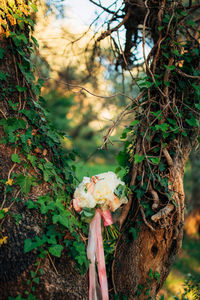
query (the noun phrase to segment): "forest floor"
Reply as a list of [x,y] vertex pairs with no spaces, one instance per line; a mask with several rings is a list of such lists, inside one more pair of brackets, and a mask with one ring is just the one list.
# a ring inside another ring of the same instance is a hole
[[[191,276],[195,276],[200,274],[200,236],[196,237],[190,237],[185,235],[183,241],[183,245],[181,250],[175,261],[172,269],[164,285],[157,298],[157,299],[162,300],[170,300],[174,299],[179,300],[194,300],[198,299],[191,294],[187,294],[187,296],[183,296],[185,284],[186,280]],[[117,165],[105,164],[97,164],[81,163],[77,163],[76,166],[76,174],[78,174],[78,180],[82,181],[83,176],[87,176],[90,177],[97,174],[109,171],[115,171]]]

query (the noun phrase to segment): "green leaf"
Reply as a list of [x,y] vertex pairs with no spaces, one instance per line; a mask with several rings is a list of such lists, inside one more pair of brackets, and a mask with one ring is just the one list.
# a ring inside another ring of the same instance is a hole
[[35,277],[34,279],[33,277],[33,282],[37,284],[39,284],[39,280],[40,282],[39,277]]
[[128,159],[129,158],[127,153],[125,152],[120,151],[116,157],[117,160],[120,166],[126,166]]
[[13,162],[18,163],[22,162],[21,161],[18,155],[19,154],[12,154],[11,158]]
[[199,110],[200,110],[200,103],[196,104],[195,103],[195,107]]
[[129,233],[133,234],[132,235],[132,237],[134,241],[137,240],[138,234],[139,233],[139,229],[137,229],[133,227],[132,226],[129,230]]
[[29,160],[34,167],[36,165],[37,157],[29,154],[27,156],[28,161]]
[[21,174],[16,178],[16,182],[21,188],[21,192],[25,194],[26,196],[30,192],[31,186],[35,186],[36,184],[36,183],[33,177],[29,176],[25,176]]
[[19,92],[23,92],[27,90],[27,87],[22,87],[18,85],[16,85],[16,87]]
[[36,243],[34,242],[32,242],[32,240],[28,238],[28,240],[27,238],[24,242],[24,252],[26,253],[33,250],[36,246]]
[[37,12],[38,10],[36,5],[32,3],[30,3],[31,8],[35,11],[33,12]]
[[187,16],[189,14],[185,11],[182,11],[179,13],[183,16]]
[[156,278],[159,283],[160,281],[160,274],[157,272],[155,272],[154,274],[155,280]]
[[196,22],[195,24],[194,20],[190,19],[191,20],[187,20],[187,24],[193,27],[194,25],[195,27]]
[[4,210],[0,210],[0,220],[4,218],[5,214],[5,211]]
[[150,88],[154,83],[155,82],[151,82],[146,80],[144,81],[143,81],[140,83],[139,84],[140,87],[143,88],[141,87]]
[[140,123],[140,121],[139,120],[135,120],[131,122],[130,125],[130,126],[134,126]]
[[170,71],[175,70],[176,67],[173,65],[170,66],[164,65],[165,68],[170,70],[172,70]]
[[156,165],[158,165],[160,161],[160,158],[158,157],[148,157],[150,161]]
[[28,44],[28,41],[24,33],[18,35],[15,37],[19,40],[24,42],[24,44]]
[[19,103],[13,103],[10,99],[8,102],[10,106],[10,108],[11,106],[13,110],[17,110],[18,104]]
[[4,81],[2,80],[6,81],[8,76],[9,76],[8,73],[3,73],[0,69],[0,80]]
[[164,85],[168,87],[170,86],[170,82],[168,81],[164,81]]
[[191,118],[189,119],[184,120],[191,126],[194,127],[199,127],[199,122],[191,113]]
[[181,56],[181,55],[177,49],[175,49],[171,52],[177,56]]
[[152,114],[156,117],[157,117],[158,120],[161,120],[162,118],[162,112],[163,111],[159,110],[156,112],[151,112],[151,114]]
[[66,210],[64,211],[60,214],[58,215],[54,215],[53,218],[53,224],[58,223],[58,222],[64,226],[68,228],[71,227],[70,224],[71,226],[70,222],[71,224],[70,216],[71,216],[69,211]]
[[160,31],[166,27],[163,26],[158,26],[158,31]]
[[34,278],[36,276],[36,272],[35,272],[31,270],[31,272],[30,273],[32,278]]
[[140,155],[136,153],[134,156],[134,164],[140,163],[144,160],[145,156],[144,155]]
[[119,184],[115,189],[114,192],[115,195],[120,198],[128,196],[127,195],[127,189],[126,185]]
[[95,214],[95,208],[88,208],[86,207],[82,209],[82,215],[83,213],[86,217],[93,218]]
[[53,255],[57,257],[60,257],[63,249],[63,246],[61,245],[57,245],[59,244],[49,247],[49,252]]
[[0,47],[0,58],[1,60],[4,56],[5,50],[4,49]]
[[162,132],[166,132],[168,129],[169,125],[166,123],[162,123],[161,125],[157,125],[159,124],[155,125],[155,127],[157,130],[161,130]]
[[33,36],[31,36],[31,38],[36,46],[39,48],[39,45],[36,38]]
[[153,279],[153,272],[151,268],[150,267],[149,273],[150,274],[148,274],[151,279]]

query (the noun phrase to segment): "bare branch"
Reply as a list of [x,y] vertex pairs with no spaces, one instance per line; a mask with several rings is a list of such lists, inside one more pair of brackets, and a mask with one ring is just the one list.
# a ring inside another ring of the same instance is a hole
[[155,232],[155,229],[147,222],[145,214],[143,209],[141,205],[140,207],[140,211],[144,222],[147,227],[153,232]]
[[128,11],[128,12],[123,19],[117,26],[112,29],[106,30],[108,31],[103,32],[97,40],[98,41],[99,41],[105,38],[110,35],[111,35],[112,32],[116,31],[123,25],[124,25],[130,16],[130,11]]
[[174,207],[174,205],[173,204],[169,204],[166,206],[157,213],[151,217],[152,221],[157,222],[162,218],[163,218],[167,217],[170,213],[171,212],[173,211]]
[[90,2],[97,6],[101,8],[108,13],[113,14],[115,14],[115,11],[113,11],[105,7],[100,4],[95,2],[96,1],[90,0],[89,0]]

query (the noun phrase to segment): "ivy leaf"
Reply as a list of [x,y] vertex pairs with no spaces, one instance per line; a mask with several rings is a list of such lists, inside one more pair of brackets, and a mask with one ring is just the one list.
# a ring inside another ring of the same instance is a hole
[[136,153],[134,156],[134,164],[140,163],[144,160],[145,156],[144,155],[140,155]]
[[27,88],[26,87],[22,87],[18,85],[16,85],[16,87],[19,92],[23,92],[27,90]]
[[24,33],[21,34],[16,36],[17,39],[24,42],[24,44],[28,44],[28,41]]
[[176,49],[171,52],[177,56],[181,56],[181,55],[177,49]]
[[10,99],[8,102],[10,106],[11,106],[13,110],[17,110],[18,103],[13,103]]
[[170,66],[164,65],[166,69],[170,70],[172,70],[170,71],[175,70],[176,67],[173,65]]
[[3,73],[0,69],[0,80],[4,81],[2,80],[6,81],[7,80],[7,76],[9,76],[8,73]]
[[28,238],[28,240],[27,238],[24,242],[24,252],[26,253],[33,250],[36,246],[36,243],[32,241],[32,240]]
[[33,36],[31,36],[31,38],[36,46],[39,48],[39,45],[37,39]]
[[151,112],[151,114],[152,114],[156,117],[157,117],[158,120],[161,120],[162,118],[162,112],[163,111],[159,110],[156,112]]
[[39,284],[39,280],[40,282],[39,277],[35,277],[34,279],[33,277],[33,282],[37,284]]
[[115,195],[120,198],[127,196],[127,189],[126,185],[119,184],[115,189],[114,192]]
[[12,154],[11,158],[13,162],[18,163],[22,162],[21,161],[18,155],[19,154]]
[[169,125],[166,123],[162,123],[161,125],[157,125],[159,124],[155,125],[155,127],[157,130],[161,130],[162,132],[166,132],[168,129]]
[[71,231],[72,231],[72,224],[70,216],[71,216],[70,212],[66,210],[64,211],[60,214],[58,215],[54,215],[53,218],[53,224],[58,223],[59,223],[66,227]]
[[5,49],[4,51],[4,49],[0,47],[0,58],[1,60],[4,56]]
[[130,125],[130,126],[134,126],[140,123],[140,121],[139,120],[135,120],[131,122]]
[[36,183],[33,177],[29,176],[25,176],[21,174],[17,177],[16,182],[21,188],[21,192],[25,194],[26,196],[29,193],[32,185],[35,186],[36,184]]
[[54,245],[50,247],[49,248],[49,252],[53,255],[57,257],[60,257],[63,249],[63,247],[64,246],[60,245],[56,244],[58,245]]
[[156,165],[158,165],[159,164],[160,158],[158,157],[149,157],[149,160]]
[[160,31],[166,27],[163,26],[158,26],[158,31]]
[[77,254],[75,257],[75,258],[78,262],[81,265],[85,264],[87,260],[86,256],[85,247],[84,243],[78,241],[74,241],[76,242],[73,242],[73,245]]
[[5,212],[2,208],[2,210],[0,210],[0,220],[4,218],[5,214]]
[[126,166],[128,160],[128,156],[127,152],[124,152],[120,151],[116,157],[117,160],[120,166]]
[[195,107],[199,110],[200,110],[200,103],[196,104],[195,103]]
[[155,279],[159,282],[160,282],[160,274],[157,272],[155,272],[154,275]]
[[190,126],[195,127],[199,127],[199,122],[192,114],[190,119],[186,119],[186,121]]
[[27,158],[31,163],[34,167],[36,165],[37,157],[32,155],[28,154]]
[[30,5],[34,12],[37,12],[38,10],[36,5],[32,3],[30,3]]
[[129,233],[133,234],[132,235],[132,237],[134,241],[137,240],[138,234],[139,233],[139,229],[137,229],[133,227],[132,226],[129,230]]

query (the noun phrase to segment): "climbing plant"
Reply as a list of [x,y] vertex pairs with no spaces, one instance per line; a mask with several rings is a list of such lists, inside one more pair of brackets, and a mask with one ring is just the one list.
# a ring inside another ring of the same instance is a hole
[[[30,277],[27,281],[27,288],[21,296],[28,295],[28,299],[34,299],[35,286],[39,284],[40,276],[43,272],[42,266],[44,260],[47,255],[54,266],[51,256],[60,257],[64,248],[68,248],[69,254],[74,258],[81,273],[87,271],[88,263],[86,256],[84,239],[80,233],[87,233],[87,228],[75,215],[70,204],[76,178],[74,172],[75,168],[71,164],[75,158],[75,154],[64,151],[61,146],[62,134],[56,131],[49,122],[47,113],[40,104],[41,100],[40,92],[43,82],[40,78],[36,78],[34,74],[35,68],[30,58],[30,53],[34,51],[34,47],[38,47],[38,42],[32,34],[34,23],[30,15],[38,9],[33,3],[28,4],[20,1],[6,1],[1,4],[0,16],[1,26],[0,55],[1,69],[0,73],[1,103],[1,118],[0,122],[1,130],[1,149],[6,157],[5,170],[2,162],[1,179],[1,187],[2,195],[0,215],[1,222],[0,253],[2,260],[4,252],[10,248],[11,238],[11,225],[19,229],[18,235],[22,229],[20,225],[26,218],[27,211],[36,216],[39,225],[38,229],[29,231],[24,242],[20,244],[21,251],[28,254],[31,250],[36,255],[34,269],[30,271]],[[8,279],[13,279],[15,271],[8,268]],[[4,270],[1,274],[1,280],[4,281]],[[36,196],[32,199],[31,195],[35,192]],[[6,269],[7,259],[3,265]]]
[[[129,1],[124,3],[123,15],[124,19],[120,26],[125,26],[127,32],[126,47],[127,52],[120,53],[124,59],[121,67],[129,68],[131,54],[130,39],[142,32],[143,53],[146,75],[136,80],[141,92],[124,110],[110,129],[104,140],[104,145],[108,142],[110,134],[119,120],[129,109],[132,116],[132,121],[123,132],[121,138],[124,143],[124,151],[120,152],[117,158],[119,163],[126,171],[125,180],[130,189],[128,203],[123,209],[118,221],[121,231],[120,236],[115,235],[115,241],[105,243],[106,254],[112,265],[110,272],[111,295],[131,299],[149,299],[156,296],[168,273],[177,252],[180,248],[182,239],[184,215],[184,199],[183,182],[184,166],[191,149],[196,143],[199,133],[199,110],[200,106],[199,83],[199,21],[193,17],[197,15],[200,3],[185,5],[180,1]],[[88,282],[85,273],[89,263],[86,258],[85,245],[88,227],[74,212],[71,203],[76,177],[71,163],[74,159],[74,152],[65,153],[59,144],[63,134],[57,132],[48,121],[48,116],[40,104],[40,90],[43,83],[41,79],[35,78],[34,71],[35,67],[30,59],[30,54],[38,44],[31,32],[34,24],[30,14],[38,8],[22,0],[8,0],[0,4],[0,81],[1,93],[0,112],[1,116],[0,125],[1,140],[0,145],[1,171],[0,250],[1,264],[1,278],[0,291],[4,298],[11,297],[34,299],[43,299],[52,297],[56,299],[88,299]],[[150,54],[146,58],[145,49],[147,30],[153,44]],[[119,25],[115,30],[110,30],[98,37],[98,42],[120,28]],[[140,18],[135,17],[140,6]],[[138,23],[133,25],[133,19]]]

